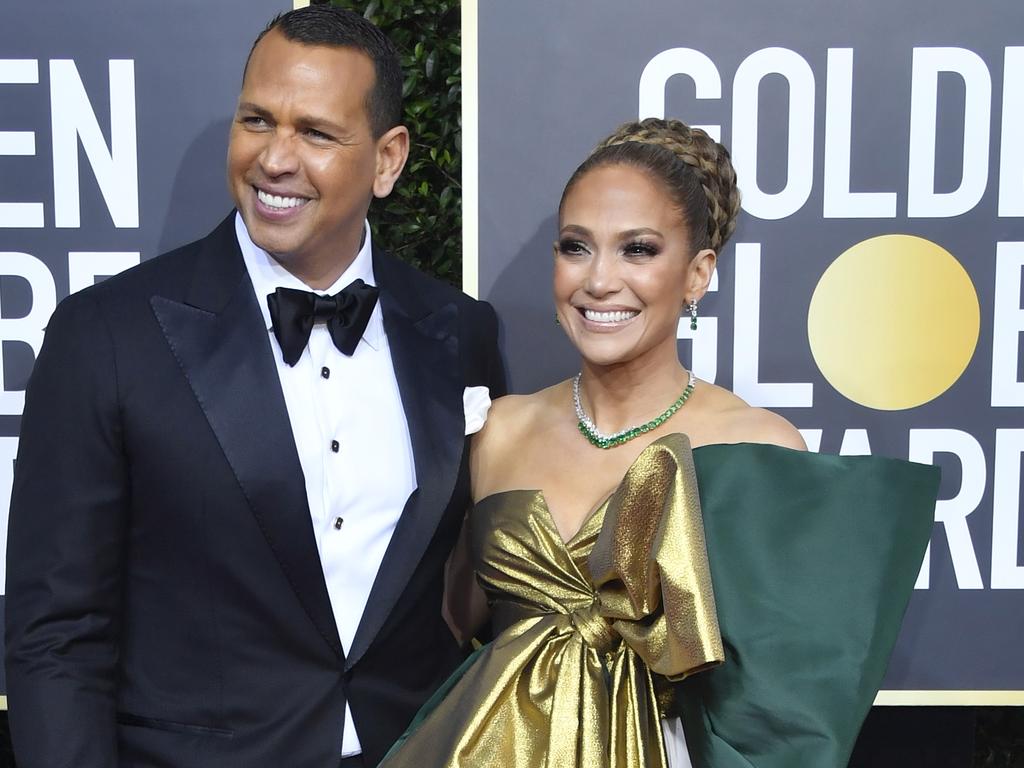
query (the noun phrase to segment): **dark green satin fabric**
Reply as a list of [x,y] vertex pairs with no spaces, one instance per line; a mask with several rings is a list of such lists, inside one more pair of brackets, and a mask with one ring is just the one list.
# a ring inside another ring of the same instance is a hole
[[796,452],[771,446],[743,444],[704,446],[694,452],[713,585],[726,654],[725,664],[680,684],[678,697],[693,768],[841,768],[846,766],[861,724],[880,686],[932,528],[939,473],[935,467],[876,457],[842,457]]

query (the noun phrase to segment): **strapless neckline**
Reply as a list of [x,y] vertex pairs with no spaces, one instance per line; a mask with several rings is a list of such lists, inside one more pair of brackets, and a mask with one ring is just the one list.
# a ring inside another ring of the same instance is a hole
[[498,501],[503,498],[521,495],[531,498],[536,504],[527,505],[531,508],[538,507],[543,511],[542,517],[545,524],[550,526],[556,537],[566,549],[570,549],[575,542],[588,530],[590,524],[601,515],[618,489],[617,485],[599,504],[586,514],[575,532],[567,539],[562,537],[546,499],[542,489],[511,489],[495,492],[484,497],[474,505],[478,508]]
[[633,471],[640,465],[644,456],[666,441],[681,437],[686,437],[684,433],[671,433],[654,441],[644,448],[627,468],[614,488],[595,506],[584,516],[575,532],[567,539],[563,538],[548,504],[543,489],[506,489],[487,494],[473,505],[478,508],[508,496],[523,495],[531,497],[544,512],[544,520],[552,529],[565,548],[569,548],[587,530],[590,523],[594,521],[607,506],[609,502],[624,485]]
[[[600,507],[605,505],[626,480],[645,454],[656,446],[677,437],[685,438],[689,447],[688,436],[681,432],[676,432],[665,435],[646,446],[625,471],[619,482],[604,501],[599,504],[590,514],[596,512]],[[742,441],[735,443],[707,443],[688,448],[693,455],[700,452],[704,449],[711,449],[727,447],[757,446],[799,453],[807,453],[807,451],[800,451],[770,444],[753,443]],[[510,494],[533,494],[543,496],[543,489],[517,488],[496,491],[486,495],[474,503],[474,506],[478,506],[495,497],[499,497]]]

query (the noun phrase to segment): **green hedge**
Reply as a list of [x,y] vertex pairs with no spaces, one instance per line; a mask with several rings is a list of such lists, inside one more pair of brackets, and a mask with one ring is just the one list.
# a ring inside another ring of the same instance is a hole
[[409,263],[457,285],[461,283],[462,262],[461,149],[461,23],[459,3],[448,0],[332,0],[332,4],[359,12],[378,26],[391,38],[400,52],[405,79],[404,92],[405,122],[411,133],[410,158],[399,184],[387,199],[374,201],[370,216],[375,240]]

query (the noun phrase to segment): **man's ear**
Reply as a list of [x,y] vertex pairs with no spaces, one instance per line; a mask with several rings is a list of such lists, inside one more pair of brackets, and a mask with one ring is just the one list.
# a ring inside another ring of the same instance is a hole
[[374,197],[383,198],[389,195],[401,174],[408,157],[410,140],[408,129],[402,125],[394,127],[381,136],[377,141],[377,148],[376,155],[377,159],[373,191]]
[[711,249],[703,249],[693,256],[687,271],[687,302],[691,299],[699,301],[707,291],[717,263],[717,253]]

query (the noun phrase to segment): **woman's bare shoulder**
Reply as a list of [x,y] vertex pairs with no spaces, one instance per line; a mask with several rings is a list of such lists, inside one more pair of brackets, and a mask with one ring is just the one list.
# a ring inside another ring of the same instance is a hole
[[484,426],[473,438],[471,448],[471,472],[475,491],[501,486],[509,470],[523,459],[523,452],[529,450],[533,440],[541,436],[550,426],[553,416],[565,410],[558,407],[567,395],[566,383],[562,382],[553,386],[528,395],[507,395],[492,402]]
[[798,430],[785,418],[768,410],[751,406],[735,394],[721,387],[705,383],[704,409],[709,432],[715,433],[707,442],[737,443],[745,442],[771,444],[798,450],[806,450],[806,444]]
[[499,445],[509,441],[514,441],[522,433],[531,430],[535,421],[542,420],[564,384],[560,383],[531,394],[521,395],[507,395],[493,401],[483,428],[479,434],[478,441],[482,444],[495,443]]

